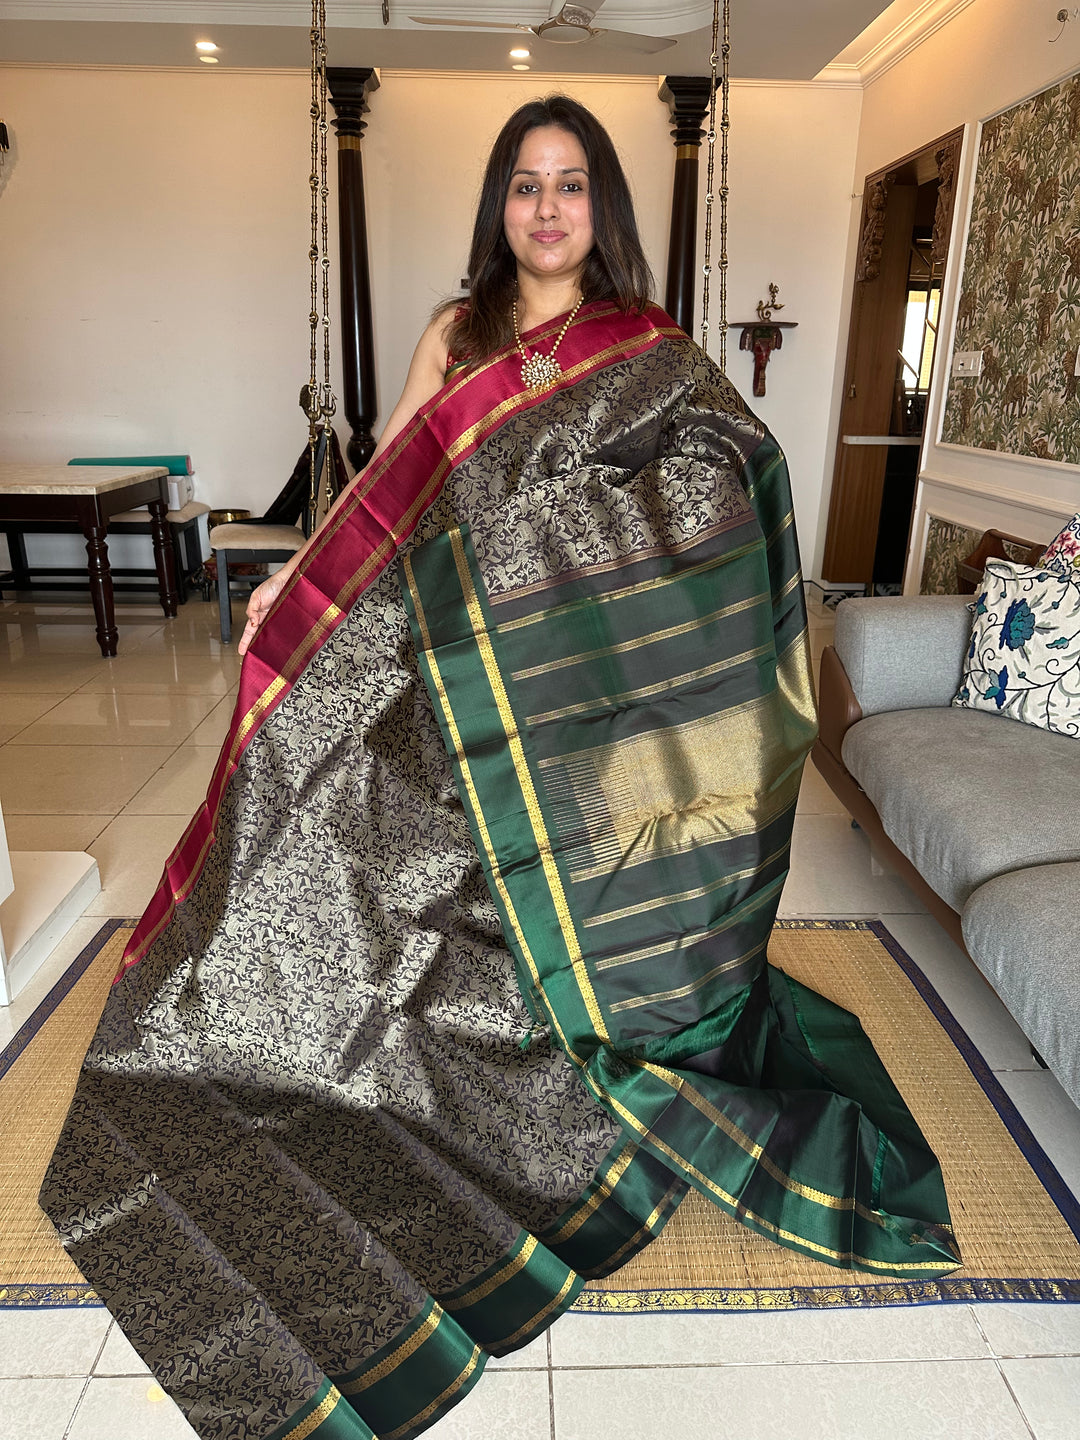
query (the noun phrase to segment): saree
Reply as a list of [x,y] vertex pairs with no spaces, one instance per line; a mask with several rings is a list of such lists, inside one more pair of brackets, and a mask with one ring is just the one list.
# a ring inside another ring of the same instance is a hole
[[[317,536],[246,655],[234,719],[209,788],[131,941],[89,1051],[41,1197],[68,1251],[203,1440],[409,1440],[436,1421],[477,1382],[487,1360],[527,1344],[571,1304],[586,1278],[609,1274],[657,1236],[691,1186],[757,1232],[838,1266],[909,1279],[941,1275],[959,1263],[939,1168],[855,1018],[767,964],[767,944],[785,876],[801,767],[815,731],[805,615],[786,469],[779,448],[706,355],[655,306],[639,314],[590,302],[560,344],[561,378],[542,394],[523,389],[516,349],[455,373],[365,473]],[[551,323],[525,338],[543,346],[559,329]]]

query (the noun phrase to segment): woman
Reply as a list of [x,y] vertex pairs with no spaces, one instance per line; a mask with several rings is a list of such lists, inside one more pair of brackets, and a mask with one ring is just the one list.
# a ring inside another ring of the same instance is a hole
[[585,1276],[610,1273],[657,1234],[692,1184],[753,1228],[834,1264],[911,1278],[950,1270],[957,1261],[937,1165],[853,1019],[765,965],[765,950],[784,877],[800,769],[814,730],[805,627],[786,475],[778,449],[704,354],[652,305],[625,181],[606,133],[581,106],[559,96],[518,110],[497,140],[484,181],[471,256],[469,308],[442,311],[424,334],[376,455],[298,558],[253,595],[237,714],[211,787],[132,942],[93,1045],[42,1196],[70,1252],[204,1440],[415,1436],[464,1395],[490,1356],[523,1346],[571,1303]]

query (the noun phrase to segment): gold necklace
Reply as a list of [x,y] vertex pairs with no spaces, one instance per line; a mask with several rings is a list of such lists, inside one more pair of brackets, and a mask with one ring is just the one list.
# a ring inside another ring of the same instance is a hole
[[515,341],[522,358],[521,374],[522,382],[530,392],[538,393],[553,387],[562,373],[561,366],[553,357],[583,303],[583,293],[579,297],[558,334],[550,351],[546,356],[538,353],[529,354],[521,338],[516,296],[513,303],[513,324]]

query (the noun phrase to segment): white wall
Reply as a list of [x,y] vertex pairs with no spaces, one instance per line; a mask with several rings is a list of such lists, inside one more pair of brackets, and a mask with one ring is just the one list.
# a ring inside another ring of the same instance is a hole
[[[307,79],[299,74],[18,68],[0,70],[13,149],[0,183],[0,458],[64,462],[74,454],[190,451],[195,462],[198,497],[213,503],[262,508],[282,485],[306,437],[296,395],[307,374]],[[537,94],[564,88],[607,123],[629,173],[646,250],[663,295],[674,151],[656,79],[468,76],[385,71],[373,97],[364,148],[381,417],[395,402],[416,339],[432,308],[462,276],[482,168],[491,140],[512,108]],[[754,404],[789,453],[805,556],[816,548],[859,113],[860,91],[819,84],[736,83],[733,90],[729,315],[748,319],[773,280],[798,326],[769,366],[767,396]],[[751,388],[752,363],[730,339],[729,372],[745,393]]]
[[979,123],[1080,68],[1080,22],[1069,23],[1057,44],[1048,43],[1058,29],[1052,5],[1033,7],[1028,0],[975,0],[911,53],[868,85],[864,93],[856,173],[860,179],[962,124],[967,126],[943,305],[943,325],[930,401],[906,584],[907,593],[917,592],[929,515],[982,529],[994,526],[1036,541],[1051,539],[1064,518],[1080,508],[1080,467],[938,444],[946,369],[952,350],[952,330],[959,290],[977,153]]

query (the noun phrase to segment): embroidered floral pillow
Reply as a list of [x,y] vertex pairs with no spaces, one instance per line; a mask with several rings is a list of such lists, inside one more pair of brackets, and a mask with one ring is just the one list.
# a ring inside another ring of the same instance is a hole
[[961,685],[953,705],[999,712],[1025,723],[1072,736],[1080,736],[1080,566],[1062,570],[1029,567],[1006,560],[990,560],[985,567],[982,586],[973,606],[973,627]]
[[1042,568],[1080,575],[1080,513],[1077,513],[1054,539],[1045,551],[1040,564]]

